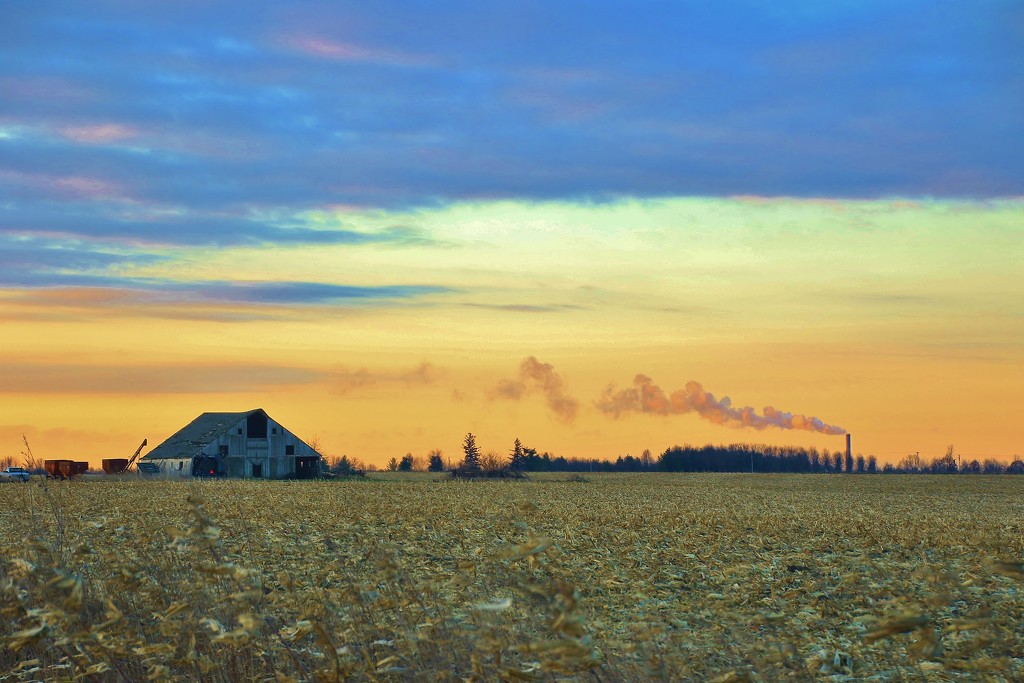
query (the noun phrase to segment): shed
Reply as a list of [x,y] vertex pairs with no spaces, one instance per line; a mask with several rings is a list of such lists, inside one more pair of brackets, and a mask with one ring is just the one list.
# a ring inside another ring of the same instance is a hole
[[199,476],[221,476],[241,478],[283,479],[288,478],[313,478],[320,475],[321,455],[294,434],[272,419],[262,408],[242,412],[213,412],[203,413],[140,459],[138,468],[140,472],[176,478]]

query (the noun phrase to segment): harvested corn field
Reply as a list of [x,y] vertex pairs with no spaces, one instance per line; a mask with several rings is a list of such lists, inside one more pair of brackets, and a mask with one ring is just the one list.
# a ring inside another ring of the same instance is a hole
[[0,533],[4,549],[0,578],[0,680],[280,680],[764,680],[1022,680],[1024,671],[1024,477],[690,475],[593,475],[582,481],[440,481],[436,477],[342,482],[128,481],[41,483],[0,487]]

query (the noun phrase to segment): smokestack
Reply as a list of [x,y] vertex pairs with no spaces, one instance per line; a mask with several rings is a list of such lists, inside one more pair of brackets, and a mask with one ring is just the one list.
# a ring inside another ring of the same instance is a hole
[[847,432],[846,437],[846,459],[848,463],[852,457],[851,442],[851,434]]

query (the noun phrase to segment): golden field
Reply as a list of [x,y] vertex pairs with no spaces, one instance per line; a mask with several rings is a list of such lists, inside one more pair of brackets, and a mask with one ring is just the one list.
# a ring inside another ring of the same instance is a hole
[[423,680],[625,680],[812,681],[1023,680],[1024,661],[1024,477],[955,476],[615,474],[535,476],[531,481],[446,481],[435,475],[379,475],[367,480],[311,482],[199,481],[180,483],[133,480],[13,483],[0,486],[0,639],[0,681],[39,680]]

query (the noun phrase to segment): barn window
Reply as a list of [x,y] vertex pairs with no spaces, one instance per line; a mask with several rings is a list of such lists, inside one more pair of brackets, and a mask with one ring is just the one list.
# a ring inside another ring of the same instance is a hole
[[219,455],[222,456],[227,456],[228,454],[228,445],[220,445],[218,451]]
[[253,439],[263,439],[267,438],[268,428],[268,422],[267,415],[261,411],[255,411],[247,417],[247,430],[248,438]]
[[243,433],[242,427],[237,429],[237,434],[240,435],[244,434]]
[[273,434],[277,434],[277,427],[272,427],[271,432]]
[[295,446],[293,445],[286,445],[285,448],[285,455],[290,456],[294,456],[295,454]]
[[178,469],[179,471],[183,469],[183,462],[181,461],[179,461],[178,465]]

